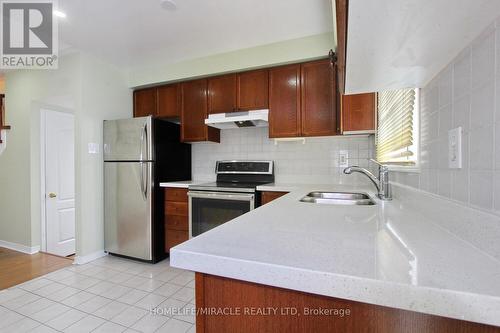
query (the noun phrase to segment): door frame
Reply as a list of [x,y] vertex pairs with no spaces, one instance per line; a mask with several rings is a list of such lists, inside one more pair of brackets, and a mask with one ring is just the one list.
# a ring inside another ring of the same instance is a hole
[[[46,117],[47,111],[51,111],[69,114],[73,116],[74,125],[76,123],[75,118],[75,114],[72,110],[59,107],[55,107],[50,105],[39,105],[40,119],[40,197],[41,203],[40,207],[41,211],[40,229],[40,250],[43,252],[47,252],[47,236],[46,229],[47,225],[46,204],[46,134]],[[76,217],[75,220],[75,244],[77,239],[76,234],[77,230],[76,225]],[[76,125],[75,127],[74,133],[75,137],[75,147],[76,145]],[[73,176],[76,178],[76,169]],[[76,192],[75,194],[75,206],[76,204]],[[75,246],[75,255],[76,253],[76,244]]]

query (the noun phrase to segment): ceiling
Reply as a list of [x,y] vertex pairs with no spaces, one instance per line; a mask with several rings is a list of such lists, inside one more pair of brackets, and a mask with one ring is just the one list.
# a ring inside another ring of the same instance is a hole
[[456,55],[500,15],[500,0],[381,0],[375,1],[349,0],[349,6],[347,51],[346,58],[346,93],[360,93],[410,87],[423,87],[440,71],[454,59]]
[[91,53],[119,67],[132,68],[178,62],[184,60],[291,39],[333,31],[331,0],[176,0],[177,10],[163,10],[159,0],[138,0],[134,1],[112,0],[72,0],[59,2],[59,7],[68,17],[59,20],[60,45],[64,48],[74,48]]

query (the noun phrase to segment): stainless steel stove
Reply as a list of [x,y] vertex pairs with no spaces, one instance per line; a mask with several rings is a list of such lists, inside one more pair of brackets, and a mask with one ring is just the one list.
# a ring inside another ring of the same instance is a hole
[[210,183],[189,186],[189,225],[190,237],[194,237],[218,226],[254,209],[260,202],[256,189],[258,185],[274,182],[274,165],[273,161],[217,161],[216,168],[217,181]]

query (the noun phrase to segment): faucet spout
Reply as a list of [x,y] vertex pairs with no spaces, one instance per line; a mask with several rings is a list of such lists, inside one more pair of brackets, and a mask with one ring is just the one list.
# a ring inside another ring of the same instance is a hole
[[376,188],[378,193],[378,197],[382,200],[392,200],[392,193],[391,186],[389,180],[389,170],[387,166],[380,163],[376,161],[372,160],[374,162],[379,166],[379,177],[377,178],[373,173],[366,169],[361,167],[356,166],[352,166],[348,167],[343,170],[344,174],[351,174],[355,172],[361,173],[365,175],[369,178]]
[[380,192],[379,180],[377,178],[373,173],[366,169],[361,167],[355,166],[352,166],[348,167],[343,170],[344,174],[352,174],[353,172],[357,172],[366,175],[372,182],[376,188],[378,193],[379,192]]

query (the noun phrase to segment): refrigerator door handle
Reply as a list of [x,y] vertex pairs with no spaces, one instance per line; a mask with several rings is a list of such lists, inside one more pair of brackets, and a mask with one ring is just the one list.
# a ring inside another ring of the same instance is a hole
[[144,186],[143,195],[145,200],[147,200],[148,196],[148,192],[149,178],[150,177],[149,174],[150,164],[148,163],[145,164],[146,170],[146,174]]
[[147,166],[145,162],[141,161],[140,164],[140,186],[141,194],[145,202],[147,199],[147,178],[148,178],[147,176],[145,180],[144,173],[144,167]]
[[[146,160],[150,161],[151,159],[150,153],[149,150],[149,146],[148,123],[146,123],[143,130],[145,143],[146,149]],[[142,147],[141,148],[142,150]]]
[[141,192],[142,196],[145,201],[147,200],[147,174],[145,180],[144,173],[144,169],[145,165],[144,160],[144,147],[146,144],[146,154],[148,154],[148,140],[147,123],[145,123],[141,134],[141,138],[140,159],[140,184]]
[[144,144],[145,138],[147,142],[147,124],[145,124],[142,130],[141,135],[140,152],[140,160],[141,162],[144,161],[144,152],[143,147],[144,149]]

